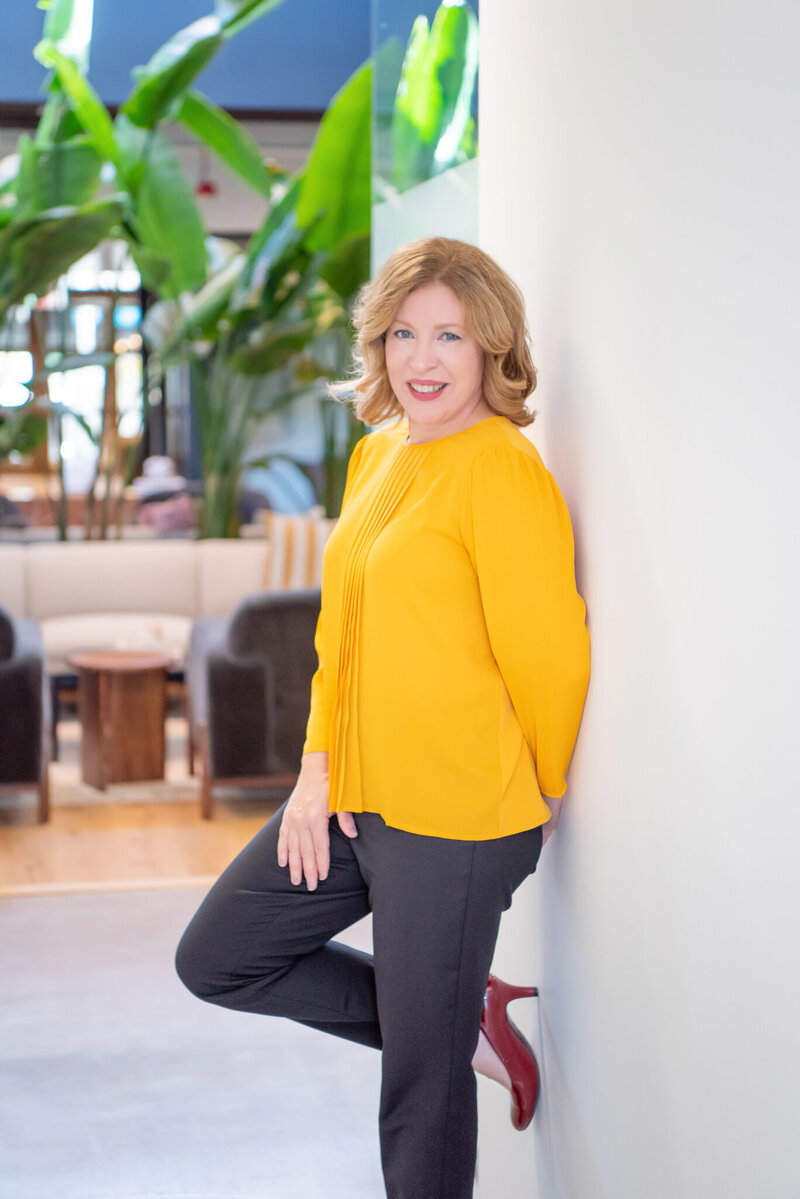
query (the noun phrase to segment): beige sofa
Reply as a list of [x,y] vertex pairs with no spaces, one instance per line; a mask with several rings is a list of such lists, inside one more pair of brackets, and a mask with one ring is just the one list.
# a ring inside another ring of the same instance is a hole
[[180,663],[184,660],[194,618],[230,615],[242,599],[264,590],[267,548],[266,540],[225,540],[102,541],[84,543],[0,544],[0,605],[14,617],[33,619],[41,625],[47,672],[53,676],[68,672],[67,655],[77,650],[114,648],[163,649],[173,652]]

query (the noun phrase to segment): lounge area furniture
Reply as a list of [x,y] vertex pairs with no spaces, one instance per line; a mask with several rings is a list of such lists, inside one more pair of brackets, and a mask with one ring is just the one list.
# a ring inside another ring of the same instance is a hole
[[165,732],[167,670],[173,662],[168,654],[136,651],[85,651],[68,656],[68,665],[78,672],[78,695],[81,726],[81,760],[83,781],[101,790],[113,783],[164,778],[166,741]]
[[153,650],[170,653],[180,665],[185,657],[194,618],[229,616],[241,599],[262,589],[267,558],[267,540],[210,539],[206,540],[101,541],[73,543],[0,544],[0,603],[15,620],[33,620],[40,624],[47,672],[51,677],[69,673],[66,659],[70,653],[104,649]]
[[25,789],[35,789],[38,797],[38,820],[43,823],[49,819],[48,752],[49,694],[44,666],[44,653],[40,631],[34,621],[14,619],[6,610],[0,609],[0,790],[16,792]]
[[254,595],[240,603],[230,620],[199,619],[193,627],[185,666],[190,700],[190,760],[193,766],[195,751],[199,752],[202,773],[201,814],[207,820],[213,816],[213,789],[221,787],[292,787],[297,778],[307,722],[311,679],[317,664],[313,639],[320,608],[319,588]]

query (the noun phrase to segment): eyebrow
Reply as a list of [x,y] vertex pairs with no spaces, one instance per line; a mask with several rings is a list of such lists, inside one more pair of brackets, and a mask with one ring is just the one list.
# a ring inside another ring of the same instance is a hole
[[[443,329],[460,328],[465,330],[466,326],[462,325],[458,322],[445,322],[433,326],[434,329]],[[392,321],[392,326],[397,325],[408,326],[409,328],[413,328],[413,324],[409,321],[396,318]]]

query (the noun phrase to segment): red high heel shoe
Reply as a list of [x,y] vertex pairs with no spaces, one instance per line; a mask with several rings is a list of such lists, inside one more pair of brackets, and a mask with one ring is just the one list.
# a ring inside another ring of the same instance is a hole
[[528,1127],[533,1117],[539,1094],[539,1074],[537,1061],[530,1045],[508,1016],[507,1009],[508,1003],[517,998],[538,996],[538,989],[534,987],[518,987],[507,983],[493,975],[489,975],[480,1026],[489,1043],[507,1070],[512,1084],[512,1123],[516,1129],[523,1130]]

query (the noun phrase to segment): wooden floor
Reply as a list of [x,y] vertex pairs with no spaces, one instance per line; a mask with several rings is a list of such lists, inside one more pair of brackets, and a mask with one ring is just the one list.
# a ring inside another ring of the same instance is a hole
[[242,798],[237,791],[218,797],[212,822],[200,818],[199,781],[186,773],[186,721],[171,716],[167,723],[167,778],[149,783],[116,784],[102,793],[82,782],[80,766],[80,724],[68,713],[59,726],[59,760],[50,764],[52,807],[50,821],[44,825],[36,823],[33,793],[2,801],[0,808],[0,895],[160,887],[210,884],[274,812],[282,799]]
[[31,807],[0,811],[0,895],[173,886],[210,883],[268,819],[279,802],[243,800],[217,803],[213,822],[201,820],[196,804],[183,802],[109,803],[70,807],[54,806],[49,824],[37,825]]

